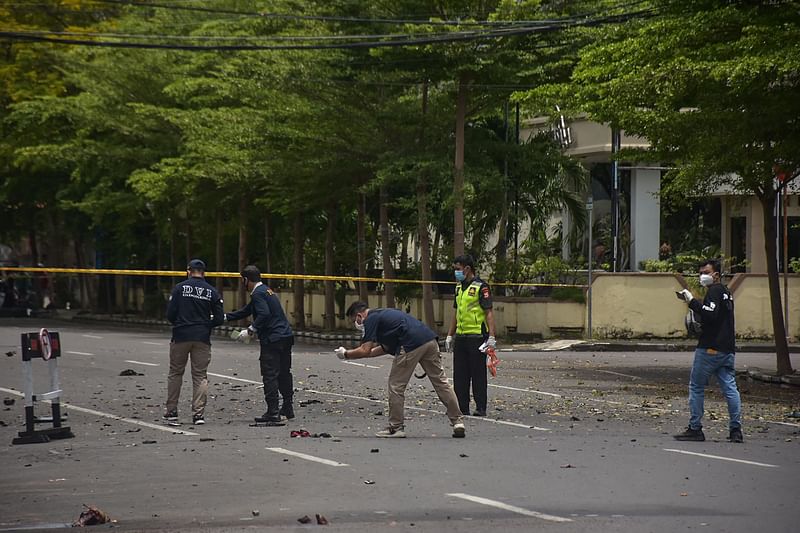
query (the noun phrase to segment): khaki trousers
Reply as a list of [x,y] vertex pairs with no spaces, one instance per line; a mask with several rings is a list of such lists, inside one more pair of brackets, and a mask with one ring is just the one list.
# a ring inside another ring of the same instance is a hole
[[192,409],[194,415],[203,415],[207,400],[208,386],[207,371],[211,357],[211,346],[202,342],[189,341],[189,342],[170,343],[170,364],[168,378],[168,384],[166,408],[168,412],[177,409],[183,378],[184,371],[188,361],[191,357],[191,372],[193,388]]
[[396,429],[404,426],[404,392],[417,364],[422,366],[442,403],[446,408],[451,425],[463,421],[463,417],[459,408],[457,399],[453,389],[448,382],[442,365],[438,342],[434,339],[410,352],[401,354],[394,358],[388,381],[389,409],[389,426]]

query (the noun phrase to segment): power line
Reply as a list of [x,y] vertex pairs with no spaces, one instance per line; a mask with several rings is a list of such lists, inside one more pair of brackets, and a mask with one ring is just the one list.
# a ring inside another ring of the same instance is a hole
[[571,22],[566,24],[553,24],[545,26],[502,28],[480,32],[452,32],[416,38],[412,34],[404,35],[403,39],[325,44],[309,44],[263,45],[244,44],[226,45],[201,45],[161,43],[144,43],[125,41],[110,42],[81,39],[69,39],[53,38],[56,32],[42,32],[35,34],[16,31],[0,31],[0,37],[15,41],[47,42],[52,44],[144,49],[168,49],[190,51],[238,51],[356,49],[414,46],[468,41],[552,32],[575,27],[589,27],[626,21],[636,18],[645,18],[655,14],[655,10],[648,9],[620,15],[612,15],[592,20]]
[[[350,17],[318,15],[304,15],[281,13],[259,12],[251,12],[195,6],[186,6],[153,2],[135,2],[131,0],[90,0],[94,2],[144,8],[157,8],[169,10],[178,10],[217,14],[237,15],[241,16],[276,19],[315,21],[390,24],[461,26],[482,26],[545,25],[578,20],[582,17],[590,16],[598,13],[602,10],[596,10],[580,16],[551,19],[521,20],[494,21],[488,20],[475,21],[458,19],[454,20],[406,19],[384,18]],[[646,0],[634,0],[615,7],[619,9],[634,6],[642,3]]]

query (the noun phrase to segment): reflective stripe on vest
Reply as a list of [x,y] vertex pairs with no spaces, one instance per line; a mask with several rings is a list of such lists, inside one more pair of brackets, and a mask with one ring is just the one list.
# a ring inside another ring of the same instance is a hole
[[480,307],[479,303],[481,282],[477,281],[472,281],[465,291],[460,283],[456,286],[457,320],[456,334],[483,334],[482,325],[485,319],[485,311]]

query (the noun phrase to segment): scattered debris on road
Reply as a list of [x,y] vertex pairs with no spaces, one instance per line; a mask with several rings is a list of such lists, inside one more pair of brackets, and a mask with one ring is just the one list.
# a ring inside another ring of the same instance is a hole
[[122,376],[144,376],[144,374],[143,373],[139,373],[136,371],[132,369],[128,369],[121,371],[119,375]]
[[95,507],[84,504],[85,510],[82,511],[78,519],[72,523],[72,527],[80,527],[103,524],[112,522],[112,519],[103,511]]
[[322,515],[316,513],[315,517],[318,525],[328,525],[329,523],[327,519]]
[[311,518],[309,516],[305,515],[302,517],[297,519],[299,520],[296,520],[302,524],[307,524],[311,522]]

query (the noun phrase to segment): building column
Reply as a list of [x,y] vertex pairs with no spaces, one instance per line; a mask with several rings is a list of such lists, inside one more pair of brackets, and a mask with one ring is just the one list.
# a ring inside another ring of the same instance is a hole
[[634,168],[631,175],[631,219],[630,223],[631,231],[631,270],[638,270],[640,262],[649,259],[658,259],[660,243],[660,193],[661,171],[656,169]]
[[562,209],[561,214],[562,238],[562,245],[561,256],[564,261],[569,261],[571,256],[570,249],[569,235],[572,230],[572,222],[570,214],[567,209]]

